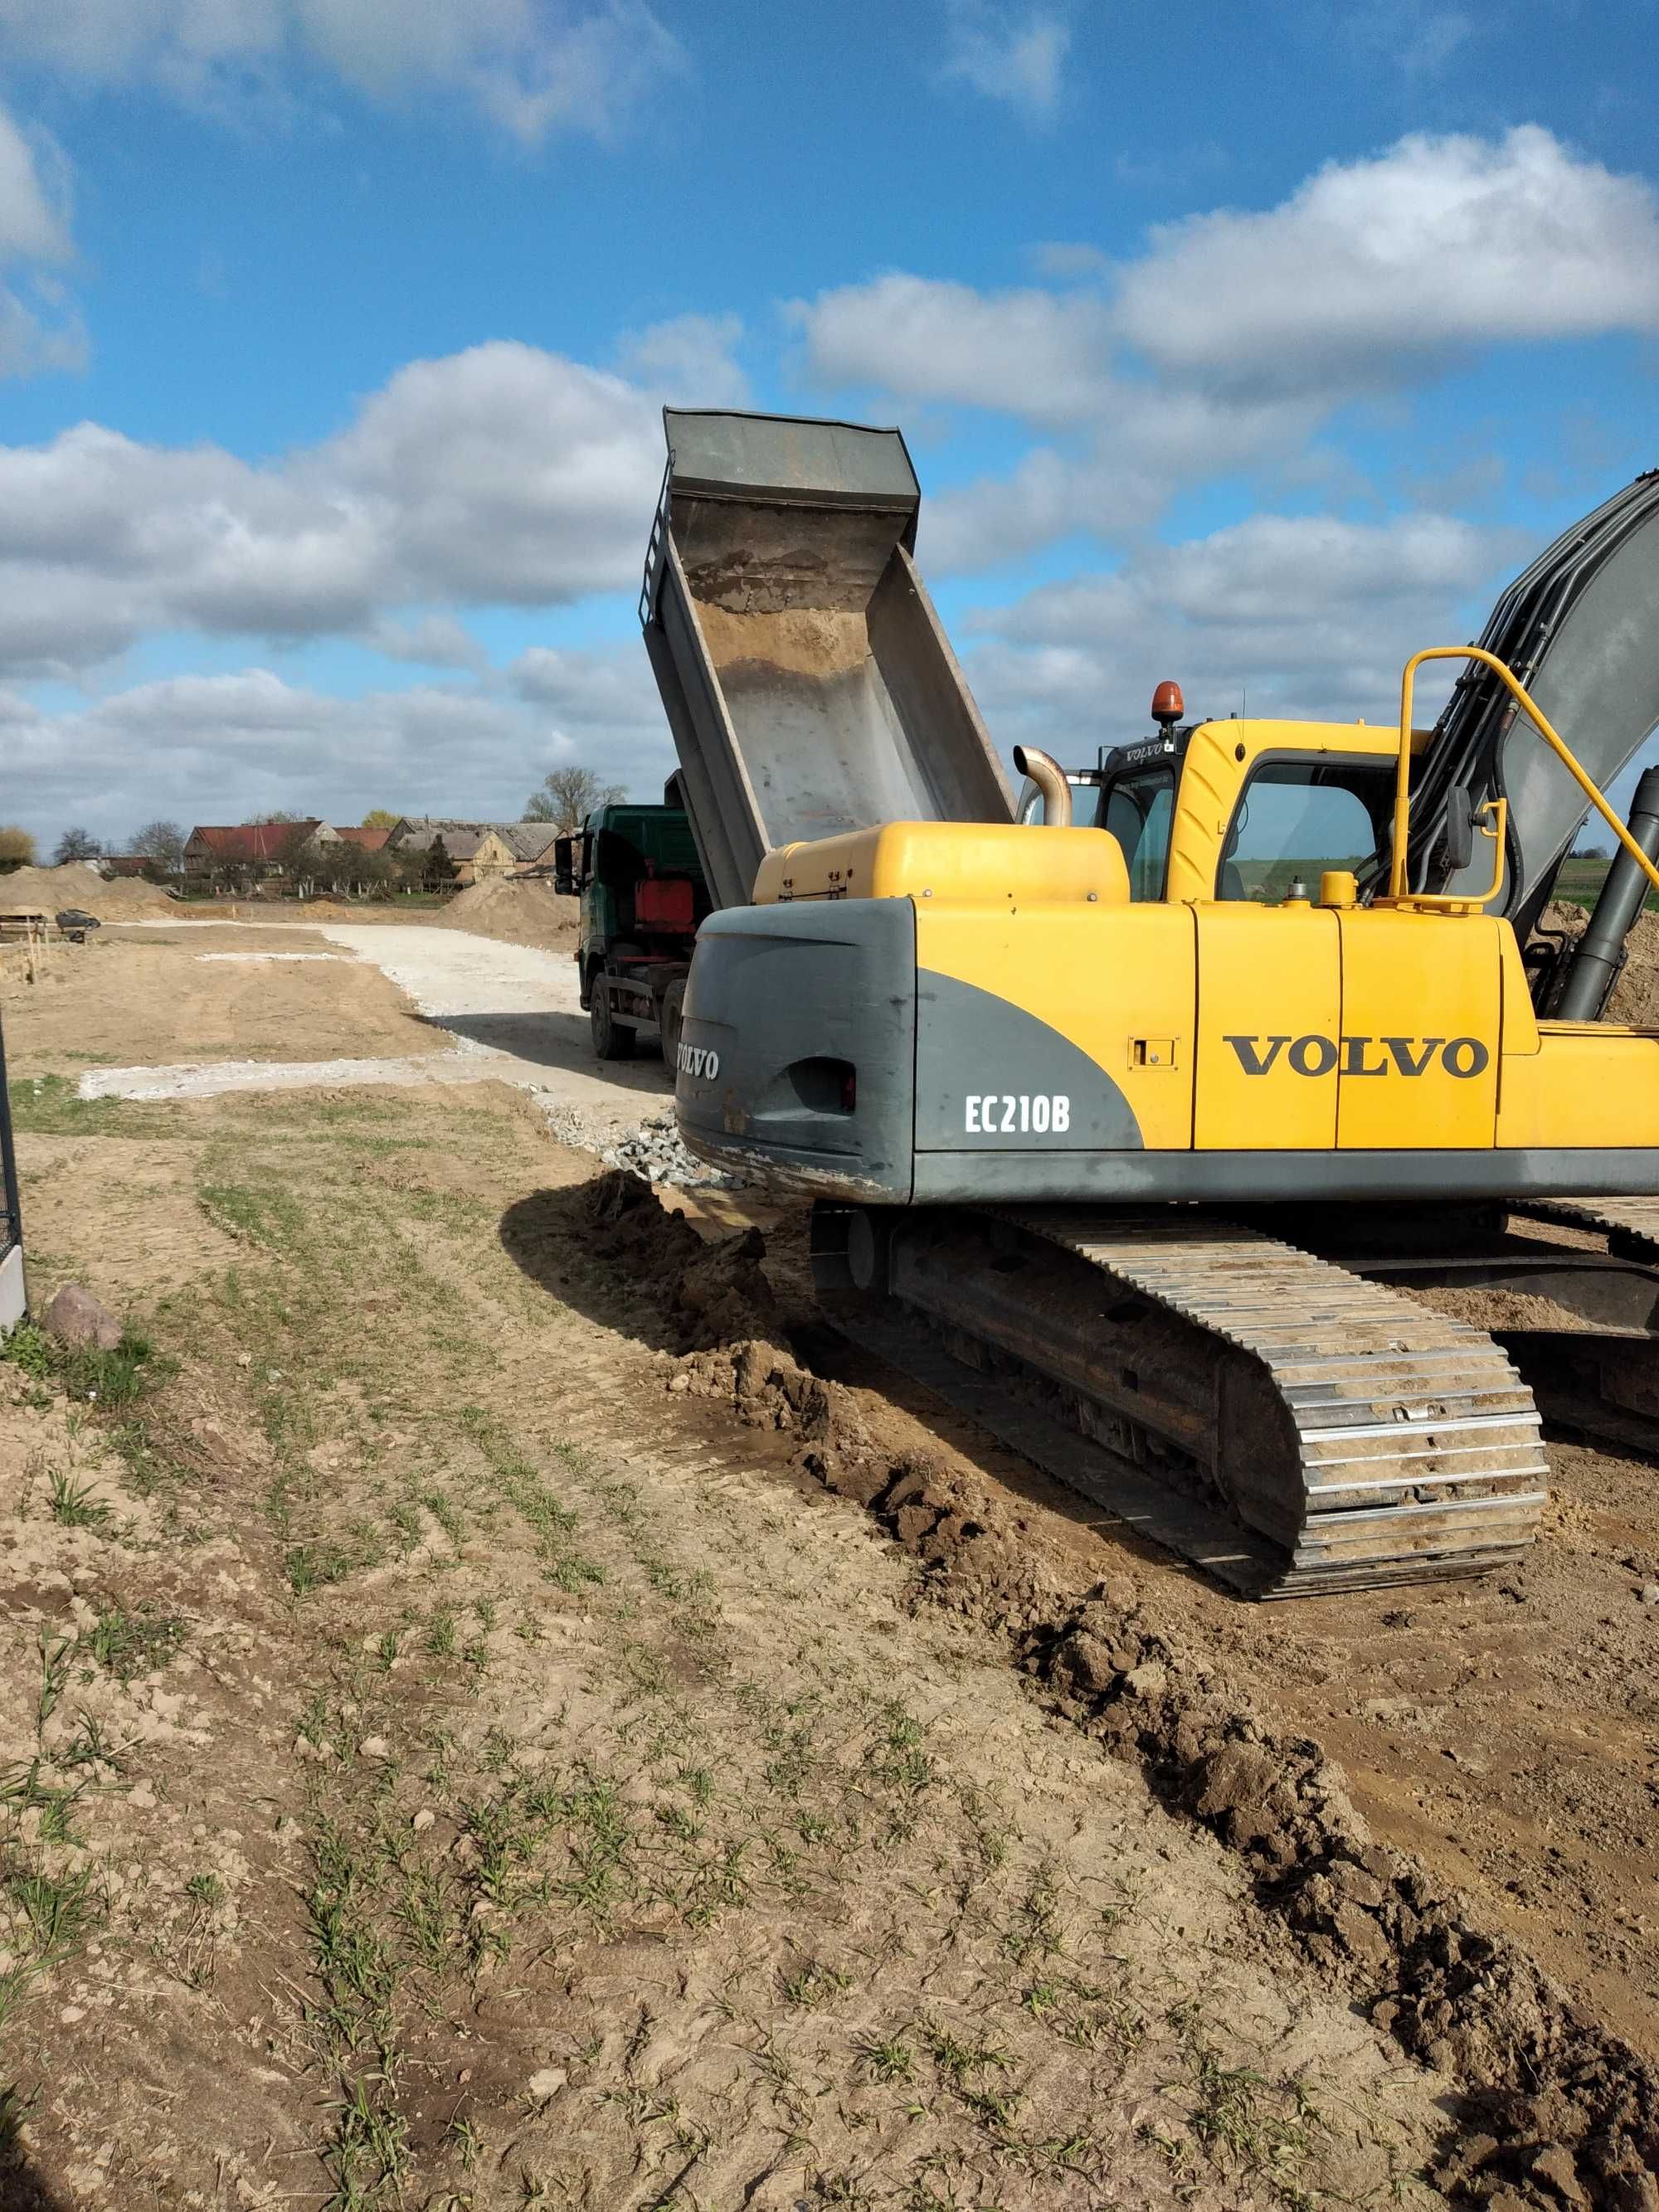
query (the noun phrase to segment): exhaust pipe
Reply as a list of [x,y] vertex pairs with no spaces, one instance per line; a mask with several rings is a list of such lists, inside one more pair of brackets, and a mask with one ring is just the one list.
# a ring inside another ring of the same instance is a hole
[[[1600,1021],[1626,959],[1626,942],[1644,902],[1650,880],[1622,846],[1619,847],[1567,974],[1554,1011],[1556,1019]],[[1628,822],[1631,836],[1650,859],[1659,858],[1659,768],[1649,768],[1638,781]]]
[[1016,745],[1012,755],[1016,771],[1036,784],[1044,801],[1044,826],[1069,827],[1072,823],[1072,790],[1064,772],[1052,757],[1040,749]]

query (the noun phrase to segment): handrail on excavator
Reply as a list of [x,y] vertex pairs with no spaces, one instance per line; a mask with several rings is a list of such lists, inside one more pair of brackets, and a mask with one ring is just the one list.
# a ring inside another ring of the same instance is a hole
[[1389,896],[1391,901],[1412,901],[1407,878],[1413,696],[1416,670],[1425,661],[1449,659],[1468,659],[1489,668],[1502,680],[1534,728],[1564,765],[1593,807],[1602,817],[1626,852],[1637,861],[1656,890],[1659,890],[1659,867],[1643,850],[1517,678],[1498,657],[1478,646],[1462,646],[1423,648],[1408,659],[1402,672],[1400,746],[1396,777],[1393,842]]

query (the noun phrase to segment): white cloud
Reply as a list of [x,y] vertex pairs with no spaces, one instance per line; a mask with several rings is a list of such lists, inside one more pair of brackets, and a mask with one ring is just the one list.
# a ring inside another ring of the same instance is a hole
[[1247,701],[1252,714],[1386,720],[1397,710],[1400,668],[1413,649],[1467,635],[1471,612],[1524,549],[1512,532],[1483,529],[1442,514],[1413,514],[1370,526],[1322,517],[1256,516],[1194,542],[1147,547],[1114,573],[1042,587],[1006,608],[981,614],[971,625],[984,641],[969,655],[971,681],[1000,742],[1036,738],[1066,759],[1089,760],[1098,744],[1121,742],[1144,729],[1152,684],[1167,676],[1182,682],[1190,714],[1224,716]]
[[680,46],[643,0],[403,0],[394,8],[382,0],[0,0],[0,57],[104,84],[146,86],[193,105],[228,110],[289,90],[307,70],[318,71],[376,101],[458,90],[491,121],[529,143],[563,128],[603,137],[663,77],[684,65]]
[[[635,582],[663,464],[652,395],[620,378],[519,343],[495,343],[401,369],[338,436],[268,466],[255,466],[218,447],[156,448],[86,422],[41,447],[0,448],[0,672],[63,675],[84,671],[157,627],[281,638],[369,634],[397,611],[500,603],[530,607],[562,604]],[[416,629],[417,658],[428,654],[436,634]]]
[[1040,242],[1030,250],[1031,261],[1040,275],[1061,282],[1098,277],[1109,272],[1113,265],[1109,256],[1097,245],[1077,241],[1053,240]]
[[1358,66],[1374,74],[1380,65],[1399,70],[1407,79],[1421,81],[1440,76],[1455,58],[1469,63],[1464,51],[1479,37],[1504,28],[1504,9],[1489,3],[1481,19],[1460,7],[1443,6],[1438,0],[1370,0],[1366,9],[1352,10],[1334,27],[1328,20],[1307,18],[1301,26],[1304,36],[1319,42],[1322,52],[1328,52],[1334,27],[1348,45]]
[[[1411,136],[1375,159],[1326,166],[1278,207],[1260,213],[1223,210],[1155,228],[1145,254],[1117,268],[1115,288],[980,291],[968,285],[897,272],[792,303],[788,313],[805,336],[808,373],[820,384],[878,387],[906,397],[987,406],[1042,422],[1084,422],[1121,404],[1128,367],[1138,359],[1179,391],[1316,397],[1324,406],[1433,374],[1459,352],[1506,341],[1659,330],[1659,197],[1644,178],[1615,175],[1529,125],[1496,142]],[[1042,249],[1044,266],[1067,275],[1083,271],[1087,248]]]
[[930,568],[960,573],[1017,557],[1076,532],[1114,541],[1153,524],[1179,486],[1222,475],[1270,468],[1287,476],[1318,474],[1318,456],[1307,444],[1318,425],[1318,410],[1298,399],[1233,403],[1176,386],[1139,381],[1120,383],[1097,425],[1068,447],[1033,447],[1007,475],[988,477],[934,495],[924,506],[919,548]]
[[83,365],[87,344],[78,313],[52,271],[72,259],[70,174],[67,160],[47,132],[39,129],[27,134],[12,116],[0,106],[0,377],[31,374],[46,369],[73,369]]
[[985,97],[1005,102],[1032,121],[1047,120],[1058,106],[1071,35],[1069,28],[1057,15],[1041,10],[1016,11],[985,0],[945,0],[946,56],[943,66],[945,77],[963,81]]
[[362,643],[393,660],[430,666],[481,669],[487,665],[488,656],[476,638],[452,615],[428,611],[408,621],[380,619],[362,635]]
[[0,108],[0,261],[23,260],[40,263],[63,263],[71,256],[67,167],[60,150],[45,132],[36,132],[32,143],[12,117]]
[[1146,255],[1121,270],[1113,318],[1118,336],[1159,368],[1218,389],[1322,391],[1332,398],[1388,387],[1433,373],[1459,352],[1507,340],[1577,337],[1659,328],[1659,201],[1645,179],[1618,175],[1571,151],[1540,126],[1522,125],[1498,141],[1410,136],[1376,159],[1324,167],[1278,208],[1258,213],[1223,210],[1154,229]]
[[741,319],[734,314],[709,315],[690,313],[652,325],[626,338],[619,349],[619,365],[623,374],[660,394],[668,404],[699,407],[741,407],[749,404],[750,392],[747,377],[732,356],[744,332]]
[[[41,835],[52,837],[70,818],[118,842],[157,812],[187,821],[234,820],[273,807],[352,822],[374,805],[441,814],[511,817],[551,766],[580,759],[605,776],[654,797],[672,761],[667,734],[653,694],[647,716],[571,713],[556,724],[538,708],[481,686],[422,686],[348,700],[286,683],[270,670],[256,667],[225,676],[180,676],[121,692],[76,714],[47,715],[0,692],[12,811]],[[598,656],[586,674],[597,692],[605,690]]]
[[1042,422],[1078,422],[1099,415],[1112,394],[1112,325],[1106,303],[1091,293],[1056,294],[1032,288],[985,293],[963,283],[896,273],[791,303],[787,313],[805,339],[808,373],[822,385],[876,387],[901,396],[1001,409]]
[[602,653],[532,647],[519,656],[506,672],[514,696],[552,716],[556,727],[586,731],[636,729],[659,722],[661,711],[656,687],[643,647],[630,646],[624,651]]
[[1223,210],[1154,229],[1143,255],[1089,283],[1091,251],[1077,244],[1039,249],[1039,264],[1056,283],[994,292],[898,271],[791,303],[786,312],[804,338],[805,374],[817,386],[993,410],[1048,432],[1058,441],[1028,452],[1010,472],[936,497],[924,522],[930,556],[952,566],[980,566],[1080,528],[1111,535],[1150,521],[1181,486],[1222,473],[1283,467],[1344,404],[1431,379],[1462,356],[1504,342],[1659,330],[1659,197],[1643,178],[1616,176],[1532,125],[1495,141],[1409,137],[1377,157],[1324,167],[1275,209],[1256,213]]
[[1401,64],[1409,76],[1437,76],[1472,39],[1476,27],[1473,17],[1460,9],[1431,9],[1421,12],[1401,49]]

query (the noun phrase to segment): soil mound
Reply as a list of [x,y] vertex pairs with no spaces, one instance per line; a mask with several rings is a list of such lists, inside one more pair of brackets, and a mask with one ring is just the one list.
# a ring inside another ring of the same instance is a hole
[[21,868],[0,878],[0,905],[8,908],[40,908],[50,915],[71,907],[79,908],[101,920],[118,920],[170,912],[175,903],[162,889],[142,879],[124,878],[106,881],[91,867],[77,862],[51,868]]
[[456,895],[435,926],[465,930],[535,949],[566,949],[573,945],[578,926],[579,903],[575,898],[556,895],[545,879],[511,879],[494,877],[468,887]]
[[1135,1577],[1121,1572],[1088,1587],[1038,1540],[1018,1499],[988,1480],[885,1447],[850,1390],[814,1372],[803,1334],[792,1334],[763,1266],[764,1243],[753,1229],[708,1244],[636,1176],[617,1172],[581,1194],[591,1252],[629,1283],[652,1285],[666,1342],[665,1391],[724,1402],[744,1425],[783,1432],[794,1468],[867,1510],[920,1565],[919,1593],[1006,1632],[1018,1662],[1073,1724],[1145,1771],[1166,1803],[1218,1836],[1249,1873],[1257,1896],[1407,2051],[1458,2083],[1461,2141],[1431,2178],[1453,2199],[1561,2212],[1563,2206],[1651,2212],[1659,2169],[1659,2075],[1553,1983],[1518,1945],[1480,1925],[1476,1908],[1407,1854],[1376,1841],[1318,1743],[1269,1728],[1153,1606]]
[[[1645,1028],[1659,1028],[1659,914],[1644,911],[1639,915],[1627,941],[1626,963],[1616,981],[1605,1018],[1611,1022]],[[1574,904],[1552,901],[1540,917],[1541,929],[1552,933],[1559,932],[1576,941],[1582,935],[1589,919],[1587,910]]]

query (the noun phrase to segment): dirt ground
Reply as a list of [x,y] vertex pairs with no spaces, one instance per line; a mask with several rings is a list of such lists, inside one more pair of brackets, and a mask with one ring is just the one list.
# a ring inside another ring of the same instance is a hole
[[[502,1085],[135,1104],[36,1085],[104,1024],[126,1058],[151,1000],[244,988],[191,934],[144,945],[144,991],[103,946],[60,986],[8,1006],[36,1295],[73,1276],[110,1299],[155,1347],[137,1370],[101,1378],[0,1362],[0,2137],[17,2203],[773,2208],[1472,2201],[1654,2212],[1654,2078],[1627,2050],[1656,2057],[1659,1608],[1659,1469],[1553,1444],[1555,1505],[1532,1557],[1496,1585],[1251,1609],[1121,1532],[808,1317],[799,1216],[768,1213],[764,1249],[691,1229],[553,1145],[532,1106]],[[319,1056],[362,969],[331,962],[249,966],[262,988],[296,989],[282,1053]]]
[[[281,900],[223,902],[222,918],[279,927],[295,924],[342,922],[366,926],[426,926],[457,929],[532,948],[574,951],[580,902],[556,895],[545,879],[508,879],[499,877],[465,888],[440,905],[416,906],[397,897],[347,902],[326,897],[304,902]],[[174,910],[192,920],[210,918],[222,908],[195,902]]]
[[58,949],[50,974],[34,987],[18,987],[5,1003],[11,1073],[68,1074],[99,1064],[149,1064],[238,1059],[264,1060],[421,1054],[444,1050],[448,1040],[417,1018],[407,999],[378,970],[310,934],[184,923],[124,933],[111,927],[81,945]]
[[144,1395],[101,1413],[17,1358],[0,1367],[0,1447],[21,1474],[0,1517],[5,1606],[3,1995],[15,2201],[88,2204],[798,2207],[1308,2203],[1411,2188],[1447,2154],[1446,2075],[1409,2064],[1256,1901],[1245,1869],[1031,1696],[980,1624],[917,1604],[911,1565],[862,1512],[801,1475],[790,1437],[757,1434],[675,1382],[680,1321],[586,1251],[604,1238],[587,1158],[558,1152],[514,1093],[127,1103],[23,1138],[42,1282],[72,1272],[119,1304],[154,1346]]

